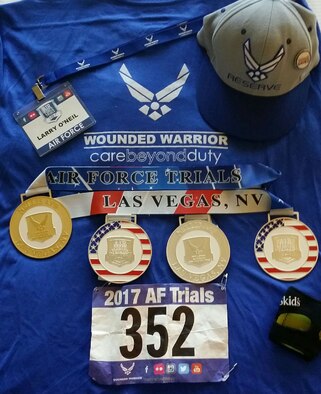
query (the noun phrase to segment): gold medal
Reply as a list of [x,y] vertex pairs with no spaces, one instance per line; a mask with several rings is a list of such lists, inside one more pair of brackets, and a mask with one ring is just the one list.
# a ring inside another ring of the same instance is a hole
[[206,283],[215,279],[223,273],[229,261],[230,255],[230,250],[229,243],[225,235],[221,229],[210,221],[194,219],[187,221],[179,226],[171,235],[167,244],[166,252],[169,265],[175,274],[185,281],[193,283]]
[[68,242],[71,235],[72,227],[72,222],[69,213],[62,203],[53,198],[45,196],[35,196],[24,201],[17,207],[12,216],[10,222],[10,236],[13,243],[18,250],[25,255],[37,259],[41,259],[50,257],[60,252]]

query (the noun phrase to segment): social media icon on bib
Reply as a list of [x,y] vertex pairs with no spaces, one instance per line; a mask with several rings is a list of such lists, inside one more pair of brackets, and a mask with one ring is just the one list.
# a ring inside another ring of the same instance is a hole
[[179,363],[178,366],[178,373],[182,375],[187,374],[189,374],[189,364],[185,363]]

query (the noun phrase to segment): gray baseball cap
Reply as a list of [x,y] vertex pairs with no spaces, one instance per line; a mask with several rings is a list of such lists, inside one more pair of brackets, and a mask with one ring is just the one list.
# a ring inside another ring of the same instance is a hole
[[308,97],[311,70],[319,63],[319,47],[316,17],[310,10],[290,0],[240,0],[204,17],[203,26],[197,36],[198,41],[207,53],[197,91],[197,98],[200,111],[205,120],[215,129],[246,139],[265,140],[277,138],[289,132],[295,125],[303,110]]

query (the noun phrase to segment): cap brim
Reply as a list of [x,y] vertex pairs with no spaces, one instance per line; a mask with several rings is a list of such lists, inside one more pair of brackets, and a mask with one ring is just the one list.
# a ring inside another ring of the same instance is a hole
[[203,118],[214,130],[223,132],[243,139],[261,141],[279,138],[287,134],[294,128],[304,109],[308,96],[310,81],[309,76],[300,84],[288,93],[277,97],[259,97],[246,94],[233,89],[224,83],[219,77],[207,57],[203,62],[197,88],[197,99],[199,110]]

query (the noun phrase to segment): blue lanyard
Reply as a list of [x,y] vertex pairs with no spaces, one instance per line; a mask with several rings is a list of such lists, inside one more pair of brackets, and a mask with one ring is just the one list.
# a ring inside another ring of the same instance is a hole
[[67,76],[97,67],[103,65],[107,65],[135,54],[156,46],[196,34],[202,26],[204,16],[200,16],[193,19],[176,24],[163,29],[159,30],[123,44],[116,48],[109,49],[103,53],[85,59],[81,59],[75,62],[43,75],[38,78],[36,84],[32,87],[33,92],[38,100],[45,98],[44,91],[48,86]]

